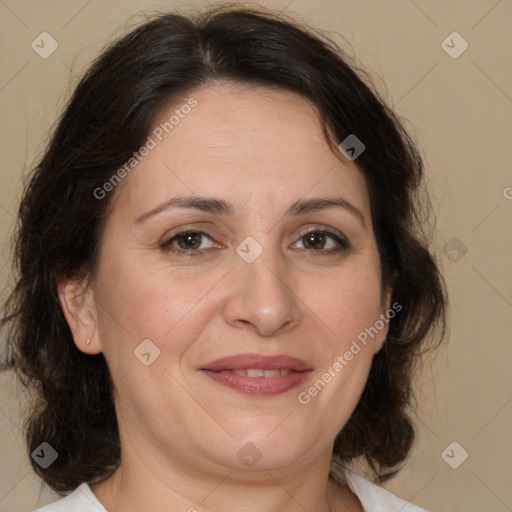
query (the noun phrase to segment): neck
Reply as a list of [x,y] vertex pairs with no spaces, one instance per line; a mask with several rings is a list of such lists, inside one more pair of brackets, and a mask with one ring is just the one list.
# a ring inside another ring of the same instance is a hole
[[[215,470],[198,470],[197,461],[190,461],[194,466],[176,463],[164,465],[158,458],[147,457],[145,451],[140,449],[136,451],[124,450],[122,464],[112,476],[105,481],[89,486],[108,512],[133,512],[143,510],[162,512],[170,510],[179,510],[190,512],[213,512],[226,510],[227,504],[241,512],[303,512],[310,509],[320,512],[362,511],[359,501],[348,488],[329,479],[329,466],[330,454],[303,467],[284,470],[260,471],[239,471],[226,468]],[[137,455],[144,454],[144,458]]]

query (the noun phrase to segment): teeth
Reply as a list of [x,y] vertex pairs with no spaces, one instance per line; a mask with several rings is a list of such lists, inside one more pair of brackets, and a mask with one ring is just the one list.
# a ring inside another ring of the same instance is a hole
[[266,371],[261,369],[247,369],[247,376],[250,377],[257,377],[268,376],[264,374],[268,371]]
[[268,369],[262,370],[264,369],[233,369],[233,374],[251,377],[275,377],[283,375],[286,375],[290,373],[289,369]]

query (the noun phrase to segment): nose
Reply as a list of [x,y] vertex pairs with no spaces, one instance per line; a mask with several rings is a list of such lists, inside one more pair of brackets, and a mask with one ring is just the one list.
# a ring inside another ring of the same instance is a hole
[[231,293],[225,307],[224,312],[227,322],[231,325],[238,328],[246,328],[263,337],[275,336],[291,329],[299,324],[302,314],[299,299],[292,289],[291,279],[286,270],[286,264],[275,257],[271,259],[268,255],[269,251],[264,251],[254,262],[248,263],[240,258],[236,263],[230,277],[232,281]]

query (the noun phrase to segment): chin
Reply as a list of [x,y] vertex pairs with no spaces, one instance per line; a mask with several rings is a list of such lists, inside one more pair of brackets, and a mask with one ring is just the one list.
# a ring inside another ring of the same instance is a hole
[[[303,442],[295,437],[289,428],[284,428],[280,431],[279,423],[274,420],[272,424],[272,428],[268,429],[268,421],[265,425],[265,429],[257,429],[258,433],[253,432],[247,432],[242,435],[234,435],[234,438],[225,443],[217,442],[210,443],[205,449],[209,451],[211,456],[218,464],[226,466],[235,471],[274,471],[284,469],[299,462],[311,449],[315,443]],[[211,449],[215,446],[221,448],[222,452],[211,453]]]

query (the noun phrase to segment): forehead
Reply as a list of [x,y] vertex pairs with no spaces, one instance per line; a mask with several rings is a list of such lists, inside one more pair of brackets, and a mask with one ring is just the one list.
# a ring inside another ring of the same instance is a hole
[[149,134],[152,148],[135,167],[123,186],[123,201],[132,205],[141,203],[149,207],[156,201],[165,200],[173,191],[185,194],[214,195],[227,198],[231,195],[247,203],[259,196],[261,201],[288,202],[285,198],[296,199],[309,193],[314,195],[339,192],[351,197],[363,210],[369,208],[367,193],[363,175],[354,163],[345,161],[331,149],[325,138],[316,108],[313,104],[299,94],[285,90],[235,84],[221,83],[197,89],[161,109]]

